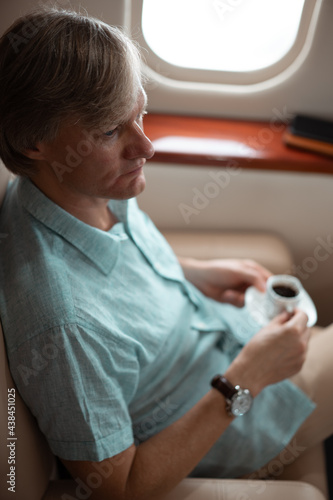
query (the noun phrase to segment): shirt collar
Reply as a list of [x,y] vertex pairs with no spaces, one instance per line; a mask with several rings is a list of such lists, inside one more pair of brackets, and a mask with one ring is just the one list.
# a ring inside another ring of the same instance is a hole
[[[88,225],[70,214],[52,201],[46,196],[27,178],[20,178],[18,181],[18,196],[23,207],[36,219],[51,230],[59,235],[89,258],[105,275],[109,274],[116,262],[119,250],[119,240],[124,238],[121,235],[108,233]],[[115,201],[113,200],[110,204],[112,210],[120,221],[126,223],[127,217],[127,200]]]

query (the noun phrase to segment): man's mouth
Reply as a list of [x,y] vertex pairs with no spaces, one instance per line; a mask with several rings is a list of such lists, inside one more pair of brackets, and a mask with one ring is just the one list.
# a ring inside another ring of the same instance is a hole
[[145,163],[146,162],[140,162],[140,164],[139,165],[128,172],[122,175],[129,175],[137,173],[141,171]]

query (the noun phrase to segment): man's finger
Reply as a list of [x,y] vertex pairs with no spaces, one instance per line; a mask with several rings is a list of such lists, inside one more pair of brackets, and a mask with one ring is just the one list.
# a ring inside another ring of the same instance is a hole
[[291,319],[294,315],[294,312],[293,312],[284,311],[280,313],[271,320],[270,323],[276,324],[280,324],[281,325],[291,320]]
[[297,325],[305,328],[307,326],[308,318],[307,314],[302,310],[295,308],[295,309],[292,316],[289,321],[291,324],[295,324]]
[[221,294],[220,300],[223,302],[228,303],[237,307],[243,307],[244,305],[244,293],[234,290],[227,290]]
[[250,268],[248,268],[243,270],[243,278],[246,282],[248,286],[253,286],[262,292],[265,292],[266,288],[266,278],[259,273],[256,269]]

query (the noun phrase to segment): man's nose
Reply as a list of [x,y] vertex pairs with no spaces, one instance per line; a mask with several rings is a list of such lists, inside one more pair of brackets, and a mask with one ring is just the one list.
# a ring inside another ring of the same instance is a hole
[[128,144],[126,148],[126,158],[144,158],[149,159],[153,156],[155,151],[152,143],[149,138],[145,135],[143,130],[139,124],[135,123],[131,132],[131,139]]

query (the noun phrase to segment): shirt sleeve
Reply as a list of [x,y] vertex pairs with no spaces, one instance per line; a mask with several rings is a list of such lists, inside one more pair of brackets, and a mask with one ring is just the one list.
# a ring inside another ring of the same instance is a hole
[[138,364],[135,356],[131,354],[131,348],[121,339],[110,337],[110,332],[97,332],[75,324],[55,328],[24,343],[10,356],[11,371],[21,396],[37,419],[38,423],[48,442],[53,453],[63,459],[99,461],[112,456],[126,449],[134,442],[131,418],[127,407],[136,390],[138,378]]

